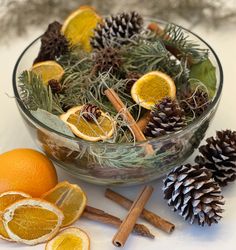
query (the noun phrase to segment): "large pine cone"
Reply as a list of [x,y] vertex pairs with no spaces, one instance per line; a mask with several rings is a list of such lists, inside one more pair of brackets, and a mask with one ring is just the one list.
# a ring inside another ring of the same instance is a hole
[[186,116],[191,116],[198,117],[206,110],[209,105],[210,102],[208,93],[202,89],[200,88],[196,89],[186,88],[182,93],[180,103],[180,105],[184,110],[186,114]]
[[236,179],[236,131],[227,130],[223,131],[216,131],[216,138],[211,137],[206,140],[207,144],[200,147],[199,150],[202,156],[197,156],[195,160],[198,164],[202,165],[209,169],[212,173],[214,179],[218,182],[220,186],[224,186]]
[[94,74],[106,72],[108,71],[112,74],[117,74],[120,70],[120,69],[122,62],[121,56],[118,49],[110,47],[108,47],[97,51],[94,55],[94,62],[95,64],[93,70]]
[[41,39],[41,45],[39,53],[37,57],[34,61],[34,63],[35,63],[48,60],[54,60],[54,59],[59,57],[64,54],[66,54],[69,50],[69,43],[65,37],[65,36],[61,34],[61,29],[62,25],[59,22],[55,21],[49,25],[46,31],[43,35]]
[[151,137],[157,137],[166,134],[174,132],[179,130],[186,126],[185,117],[183,109],[182,110],[177,102],[177,101],[170,99],[172,98],[166,97],[160,103],[156,104],[154,108],[151,112],[151,118],[145,130],[145,135]]
[[139,13],[133,12],[127,13],[123,12],[123,13],[113,16],[106,17],[103,23],[99,23],[94,31],[94,35],[92,39],[91,38],[91,43],[92,47],[96,49],[100,49],[105,47],[109,47],[112,41],[113,46],[115,45],[119,47],[120,45],[125,43],[127,42],[127,38],[131,38],[133,35],[138,33],[141,31],[143,24],[143,19]]
[[223,217],[220,215],[223,211],[222,206],[224,204],[223,199],[221,192],[220,186],[211,178],[212,176],[211,172],[205,168],[198,165],[192,167],[189,163],[175,168],[169,173],[164,181],[164,198],[168,200],[168,205],[173,207],[173,211],[179,211],[181,216],[192,224],[197,222],[199,225],[204,226],[206,223],[209,227],[213,223],[217,223]]

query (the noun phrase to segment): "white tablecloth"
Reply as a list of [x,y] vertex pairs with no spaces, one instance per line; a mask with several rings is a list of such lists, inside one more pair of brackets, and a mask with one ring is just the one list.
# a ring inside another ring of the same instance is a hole
[[[220,223],[211,227],[202,228],[196,225],[191,225],[184,221],[177,213],[173,213],[162,196],[162,180],[158,180],[150,184],[154,185],[155,191],[146,207],[149,209],[173,222],[176,226],[176,229],[170,236],[151,226],[144,221],[140,221],[148,226],[156,236],[156,240],[151,240],[137,236],[131,235],[128,240],[125,249],[134,250],[141,250],[145,249],[152,250],[169,250],[173,249],[180,250],[214,250],[218,249],[231,250],[236,250],[236,183],[228,186],[223,192],[226,202],[224,216]],[[14,65],[20,53],[32,39],[39,35],[43,31],[35,30],[23,38],[13,38],[7,46],[0,45],[0,153],[14,148],[23,147],[36,148],[36,147],[25,127],[18,112],[13,96],[12,85],[12,73]],[[207,133],[207,136],[214,135],[215,130],[229,128],[236,130],[235,102],[236,90],[236,48],[236,36],[235,27],[223,27],[217,30],[213,30],[197,27],[193,30],[210,43],[217,53],[223,65],[225,78],[222,99],[220,105],[213,122]],[[58,168],[59,181],[65,180],[79,184],[86,191],[88,198],[88,203],[93,206],[97,207],[122,218],[126,215],[126,211],[103,196],[105,188],[85,183],[68,175],[67,173]],[[113,227],[90,221],[86,219],[81,219],[75,224],[87,231],[91,239],[91,250],[110,250],[117,249],[112,245],[111,240],[116,231]],[[13,243],[10,243],[0,240],[0,250],[17,249],[24,250],[28,249],[37,250],[44,249],[44,244],[32,247]],[[118,191],[133,199],[142,187],[140,186],[125,188],[114,188]],[[193,156],[188,160],[192,162]]]

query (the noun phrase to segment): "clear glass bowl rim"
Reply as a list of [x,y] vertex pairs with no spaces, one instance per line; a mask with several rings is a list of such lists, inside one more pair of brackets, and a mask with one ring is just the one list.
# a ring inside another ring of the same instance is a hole
[[[14,67],[12,76],[13,86],[14,95],[17,102],[18,106],[27,118],[32,122],[33,122],[42,129],[44,129],[52,133],[54,133],[64,138],[77,142],[89,144],[95,144],[109,145],[109,147],[116,146],[114,147],[121,146],[136,146],[141,145],[144,143],[151,143],[163,141],[171,139],[183,135],[197,125],[199,121],[203,120],[208,114],[217,104],[220,99],[221,94],[223,86],[223,71],[221,63],[216,53],[210,45],[198,35],[188,29],[174,23],[174,25],[178,26],[188,33],[189,33],[198,39],[205,44],[207,48],[208,48],[215,58],[218,67],[219,73],[219,85],[216,93],[212,101],[202,115],[200,116],[192,122],[182,129],[173,133],[164,135],[157,138],[152,138],[145,141],[132,143],[134,142],[119,143],[119,144],[104,142],[90,142],[79,138],[66,135],[59,132],[47,126],[35,118],[25,106],[22,101],[19,94],[17,87],[17,70],[20,63],[25,54],[31,46],[35,44],[42,37],[40,36],[33,40],[23,51],[18,58]],[[149,21],[164,24],[170,23],[163,20],[149,18],[145,18],[145,21]]]

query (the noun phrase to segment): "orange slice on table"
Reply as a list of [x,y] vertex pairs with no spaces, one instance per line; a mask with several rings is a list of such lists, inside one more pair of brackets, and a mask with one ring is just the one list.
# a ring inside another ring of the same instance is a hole
[[53,79],[59,81],[62,77],[64,73],[64,70],[61,65],[54,61],[44,61],[34,64],[33,66],[30,70],[42,78],[43,83],[46,85],[48,85],[48,81]]
[[72,249],[81,250],[89,250],[90,248],[90,240],[88,235],[82,230],[78,228],[74,227],[70,227],[61,231],[57,236],[47,243],[45,250],[68,250]]
[[81,6],[80,8],[68,16],[63,25],[61,30],[64,35],[71,44],[71,45],[75,45],[80,44],[85,51],[90,52],[91,50],[90,39],[93,35],[93,32],[98,23],[102,21],[102,17],[99,16],[94,10],[94,9],[88,6]]
[[64,219],[62,225],[62,226],[66,226],[71,224],[77,220],[82,214],[85,208],[87,201],[86,195],[80,187],[74,184],[71,184],[65,181],[60,183],[51,190],[46,193],[42,196],[42,199],[44,199],[54,204],[58,207],[60,208],[64,215]]
[[134,101],[141,106],[147,109],[151,110],[156,103],[157,103],[165,97],[170,97],[174,99],[176,95],[176,87],[174,82],[171,77],[170,77],[166,74],[159,71],[154,71],[148,73],[144,75],[136,81],[132,87],[131,91],[131,95]]
[[[1,194],[0,195],[0,213],[2,214],[5,209],[10,205],[17,201],[23,199],[32,197],[30,195],[23,192],[17,191],[7,191],[9,192],[5,192]],[[0,218],[0,238],[11,241],[13,240],[11,239],[6,231],[1,217]]]
[[64,115],[63,113],[60,117],[71,129],[74,134],[79,137],[85,140],[90,141],[97,141],[104,140],[110,138],[113,134],[115,130],[115,121],[108,115],[103,112],[101,112],[101,116],[95,121],[97,122],[92,121],[92,122],[87,121],[81,114],[81,109],[82,111],[83,106],[79,106],[69,109]]
[[54,205],[46,201],[39,199],[23,199],[14,203],[6,208],[2,216],[4,226],[10,238],[18,242],[24,243],[29,245],[33,245],[44,242],[49,240],[57,234],[64,218],[63,213]]

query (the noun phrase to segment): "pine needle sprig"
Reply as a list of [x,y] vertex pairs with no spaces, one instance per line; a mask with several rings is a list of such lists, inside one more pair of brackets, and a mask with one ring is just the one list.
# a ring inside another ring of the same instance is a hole
[[158,70],[162,71],[169,75],[179,84],[186,81],[187,77],[188,79],[189,72],[184,59],[180,61],[175,58],[165,47],[162,41],[156,36],[151,36],[148,41],[144,39],[139,39],[139,41],[135,44],[130,45],[125,48],[123,53],[124,69],[126,72],[130,71],[134,71],[145,74],[151,71]]
[[19,82],[20,94],[21,99],[26,107],[30,110],[34,110],[41,109],[45,110],[56,115],[64,113],[63,112],[63,110],[59,101],[58,100],[56,95],[53,95],[50,87],[43,84],[41,77],[37,76],[34,72],[28,71],[23,71],[20,75],[18,79]]
[[53,99],[51,89],[47,87],[43,84],[42,79],[34,73],[29,71],[23,71],[19,77],[19,81],[20,95],[21,99],[25,105],[29,110],[36,110],[39,108],[47,111],[52,113],[53,109]]
[[[164,32],[162,35],[163,41],[166,47],[167,46],[173,48],[178,52],[180,58],[184,58],[185,59],[190,58],[192,64],[196,64],[205,60],[208,58],[208,50],[200,47],[200,44],[190,40],[188,35],[185,34],[184,30],[180,27],[173,24],[168,24],[165,28]],[[168,40],[163,38],[168,37]]]

